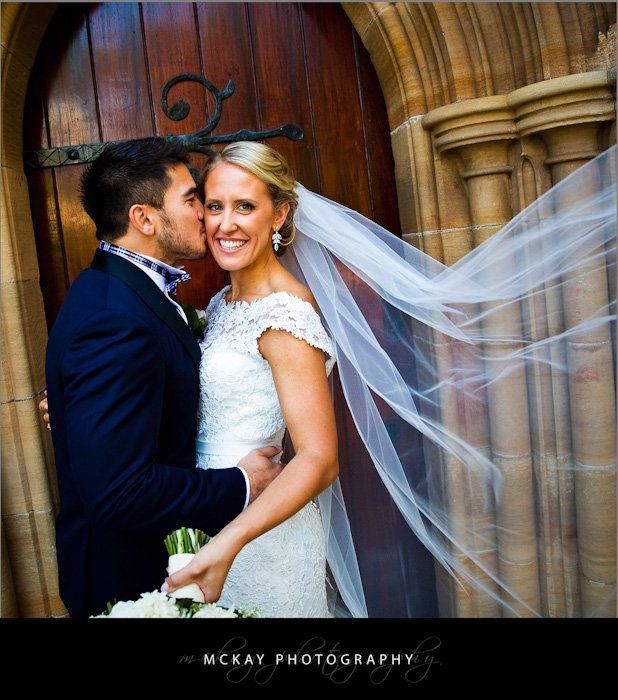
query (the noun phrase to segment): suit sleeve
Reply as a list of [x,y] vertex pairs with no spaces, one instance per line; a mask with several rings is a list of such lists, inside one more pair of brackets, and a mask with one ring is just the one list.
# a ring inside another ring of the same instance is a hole
[[107,528],[122,531],[169,531],[181,526],[198,527],[212,535],[243,510],[246,496],[246,482],[240,469],[219,470],[183,469],[156,462],[158,434],[162,413],[165,383],[165,361],[159,339],[151,329],[131,316],[108,312],[101,312],[92,316],[81,328],[66,351],[62,363],[62,377],[64,389],[64,421],[69,458],[73,479],[81,499],[94,521]]

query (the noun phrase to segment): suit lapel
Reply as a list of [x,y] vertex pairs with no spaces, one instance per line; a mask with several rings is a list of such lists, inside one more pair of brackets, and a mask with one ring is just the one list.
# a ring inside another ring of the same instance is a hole
[[137,266],[115,254],[98,249],[91,265],[92,268],[109,274],[121,280],[131,288],[158,317],[173,331],[188,350],[195,364],[199,367],[200,359],[200,352],[198,344],[189,327],[165,295],[147,274],[139,270]]

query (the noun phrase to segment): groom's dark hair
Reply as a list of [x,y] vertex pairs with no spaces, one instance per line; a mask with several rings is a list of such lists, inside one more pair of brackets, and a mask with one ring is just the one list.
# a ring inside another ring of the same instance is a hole
[[181,142],[160,137],[148,137],[108,145],[81,176],[80,198],[84,208],[95,224],[97,238],[112,241],[125,234],[129,222],[128,211],[135,204],[149,205],[159,210],[163,208],[164,195],[171,183],[169,168],[189,162],[188,150]]

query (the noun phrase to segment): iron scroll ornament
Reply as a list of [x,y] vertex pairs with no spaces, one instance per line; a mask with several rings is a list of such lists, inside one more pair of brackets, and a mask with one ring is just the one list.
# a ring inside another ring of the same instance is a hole
[[[258,132],[242,129],[231,134],[211,135],[220,120],[223,101],[233,94],[235,87],[233,81],[229,80],[227,85],[223,91],[219,91],[212,82],[202,75],[191,73],[183,73],[170,78],[162,89],[161,106],[165,115],[175,121],[180,121],[189,115],[190,105],[181,98],[170,106],[167,100],[169,91],[175,85],[182,82],[196,82],[204,86],[211,94],[214,100],[215,108],[213,116],[204,128],[194,134],[176,135],[168,135],[168,139],[182,141],[188,151],[209,155],[213,154],[212,144],[226,143],[238,141],[253,141],[282,136],[294,141],[304,139],[302,127],[295,124],[286,124],[273,129]],[[23,162],[35,169],[87,163],[92,162],[107,145],[126,142],[127,138],[114,141],[66,146],[49,149],[41,149],[25,153]]]

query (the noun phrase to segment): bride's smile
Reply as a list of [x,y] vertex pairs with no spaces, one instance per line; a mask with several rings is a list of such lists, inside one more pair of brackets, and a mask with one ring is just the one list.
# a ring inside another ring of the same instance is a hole
[[275,260],[272,244],[272,235],[282,224],[287,213],[285,208],[277,210],[264,182],[251,173],[233,164],[227,163],[220,163],[209,172],[205,185],[205,222],[209,247],[216,262],[224,269],[232,273],[236,272],[263,269]]
[[227,253],[235,253],[248,242],[245,240],[241,240],[218,238],[220,239],[216,239],[217,244],[221,249]]

